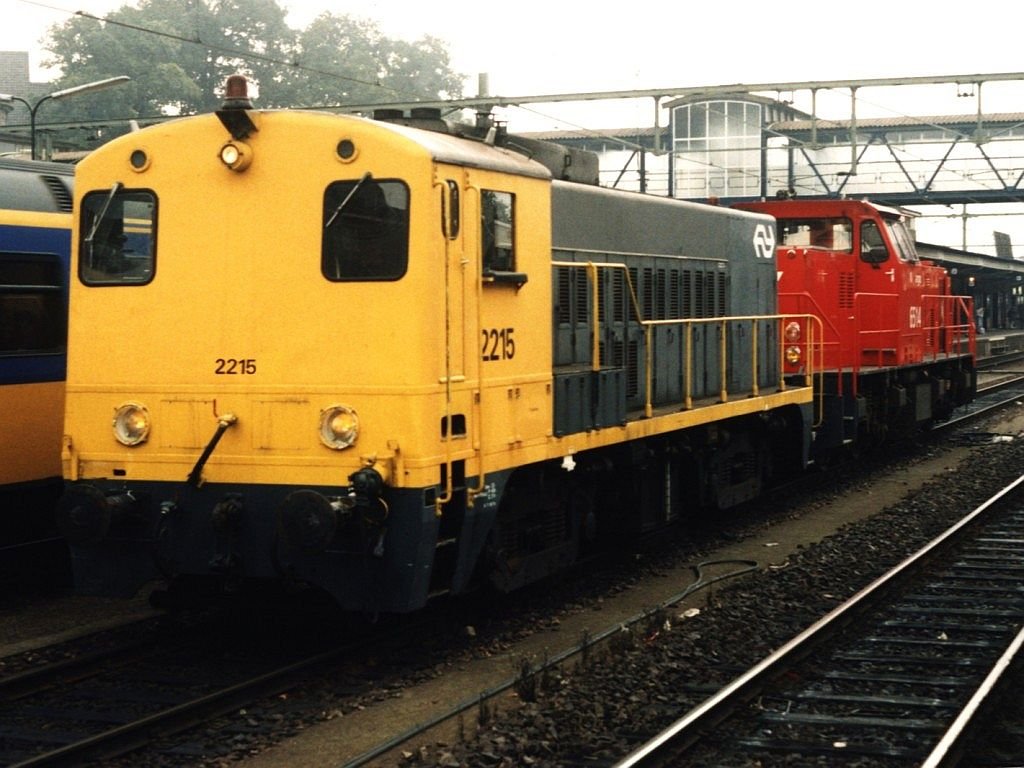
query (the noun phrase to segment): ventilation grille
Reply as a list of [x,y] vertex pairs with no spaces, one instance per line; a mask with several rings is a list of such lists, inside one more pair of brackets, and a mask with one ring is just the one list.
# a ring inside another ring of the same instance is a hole
[[839,306],[843,309],[852,309],[854,305],[855,281],[855,277],[853,273],[839,273]]
[[41,175],[41,179],[46,185],[53,197],[59,211],[70,213],[72,210],[73,199],[70,191],[61,178],[57,176],[47,175]]

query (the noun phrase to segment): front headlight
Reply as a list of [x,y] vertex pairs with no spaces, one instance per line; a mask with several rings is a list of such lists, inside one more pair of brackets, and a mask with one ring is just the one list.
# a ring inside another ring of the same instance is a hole
[[133,446],[141,444],[147,439],[150,428],[150,416],[147,409],[139,403],[129,402],[123,404],[117,408],[113,421],[113,430],[115,438],[122,444],[126,446]]
[[785,355],[787,363],[794,365],[800,362],[802,356],[801,349],[796,346],[790,346],[785,350]]
[[228,168],[234,171],[239,172],[246,170],[252,161],[252,151],[246,143],[237,140],[230,141],[223,145],[219,153],[219,157],[222,163]]
[[791,343],[800,341],[802,334],[800,324],[796,320],[792,321],[789,321],[785,327],[785,339]]
[[345,449],[353,445],[357,440],[359,427],[357,414],[353,409],[343,405],[334,405],[321,412],[319,434],[321,441],[328,447],[335,450]]

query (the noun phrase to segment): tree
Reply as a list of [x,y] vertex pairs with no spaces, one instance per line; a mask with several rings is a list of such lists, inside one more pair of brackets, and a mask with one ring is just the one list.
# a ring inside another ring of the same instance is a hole
[[51,29],[47,49],[52,55],[48,63],[64,73],[50,91],[120,75],[131,76],[131,83],[81,98],[47,104],[45,122],[111,118],[124,122],[111,135],[127,130],[128,120],[211,111],[219,106],[226,76],[241,72],[255,81],[261,107],[320,106],[460,97],[462,77],[451,70],[448,53],[441,41],[428,36],[412,43],[385,37],[373,21],[323,13],[302,33],[287,27],[285,10],[274,0],[140,0],[138,7],[124,6],[102,20],[83,14]]
[[325,13],[316,18],[299,37],[295,52],[295,64],[289,96],[292,105],[321,106],[426,99],[433,100],[461,97],[461,77],[450,69],[448,52],[440,40],[426,36],[413,43],[386,38],[374,22],[343,15]]

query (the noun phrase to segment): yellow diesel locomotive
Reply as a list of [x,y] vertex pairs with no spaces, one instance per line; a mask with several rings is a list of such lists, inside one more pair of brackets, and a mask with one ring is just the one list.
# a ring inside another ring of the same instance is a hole
[[112,141],[78,165],[63,465],[68,486],[56,515],[70,546],[79,591],[128,595],[155,578],[179,587],[269,585],[324,589],[345,609],[407,613],[439,594],[460,594],[486,583],[504,592],[549,575],[592,550],[705,509],[724,509],[757,495],[772,474],[803,468],[814,417],[812,385],[816,353],[810,341],[797,350],[807,361],[799,377],[783,381],[780,362],[786,319],[776,313],[773,219],[763,215],[602,189],[587,156],[514,138],[493,125],[478,128],[420,116],[388,121],[305,111],[254,110],[240,77],[231,79],[222,110],[157,125]]

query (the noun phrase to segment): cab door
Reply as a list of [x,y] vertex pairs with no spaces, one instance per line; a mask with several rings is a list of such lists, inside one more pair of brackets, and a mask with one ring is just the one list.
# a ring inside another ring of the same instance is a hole
[[857,336],[862,365],[869,367],[892,366],[899,361],[901,317],[901,282],[904,276],[901,262],[880,221],[869,217],[862,217],[857,224],[857,247],[860,258],[856,299]]
[[472,205],[466,205],[467,217],[473,216],[476,314],[467,325],[467,357],[475,355],[475,372],[479,390],[479,404],[474,427],[484,474],[529,462],[528,450],[531,446],[542,448],[551,430],[551,253],[550,182],[545,179],[480,171],[473,175],[471,189]]

